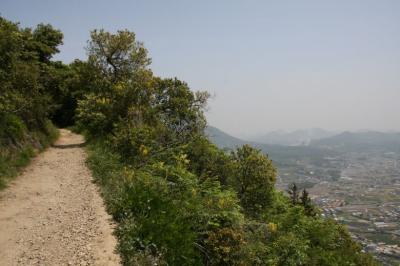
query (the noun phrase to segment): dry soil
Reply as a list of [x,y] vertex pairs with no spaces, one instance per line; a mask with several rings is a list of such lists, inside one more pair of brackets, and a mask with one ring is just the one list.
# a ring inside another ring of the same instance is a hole
[[61,129],[59,140],[50,148],[37,156],[18,178],[11,182],[8,188],[0,192],[0,265],[119,265],[119,257],[114,252],[116,240],[112,234],[113,226],[109,216],[106,212],[97,187],[93,182],[91,174],[85,164],[86,155],[83,147],[84,143],[83,137],[66,130]]

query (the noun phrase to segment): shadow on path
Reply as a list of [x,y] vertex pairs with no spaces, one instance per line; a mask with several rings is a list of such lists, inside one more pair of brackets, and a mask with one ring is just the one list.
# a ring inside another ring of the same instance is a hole
[[78,148],[86,146],[86,142],[84,142],[82,143],[66,144],[56,144],[50,145],[54,148],[63,149]]

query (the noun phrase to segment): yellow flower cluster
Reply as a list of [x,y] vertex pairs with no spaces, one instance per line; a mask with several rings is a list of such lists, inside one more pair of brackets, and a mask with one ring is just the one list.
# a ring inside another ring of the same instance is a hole
[[120,82],[116,84],[115,83],[114,87],[113,87],[115,91],[122,91],[124,89],[125,85],[124,83]]
[[106,104],[110,103],[110,99],[103,97],[96,99],[96,103],[101,104]]
[[144,145],[142,143],[139,148],[140,152],[145,156],[147,156],[149,152],[148,148]]
[[275,233],[277,230],[277,226],[278,228],[277,224],[276,224],[272,222],[268,223],[267,226],[268,230],[272,233]]

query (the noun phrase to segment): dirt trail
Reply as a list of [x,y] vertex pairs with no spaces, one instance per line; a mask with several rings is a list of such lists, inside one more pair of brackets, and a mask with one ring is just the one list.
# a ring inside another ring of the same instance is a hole
[[92,183],[92,178],[90,172],[85,165],[86,155],[82,147],[83,137],[66,130],[61,130],[61,136],[54,146],[36,157],[20,176],[13,181],[10,186],[0,193],[0,265],[119,265],[119,258],[114,252],[116,241],[112,234],[112,224],[110,218],[106,213],[96,185]]

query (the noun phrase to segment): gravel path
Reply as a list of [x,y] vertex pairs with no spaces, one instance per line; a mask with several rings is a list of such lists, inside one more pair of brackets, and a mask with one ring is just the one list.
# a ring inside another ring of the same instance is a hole
[[18,178],[11,182],[10,186],[0,193],[0,265],[119,265],[119,258],[114,252],[116,240],[112,234],[113,226],[109,216],[105,211],[104,206],[96,185],[92,183],[92,178],[90,172],[85,165],[86,154],[82,147],[83,137],[66,130],[60,130],[61,136],[54,146],[37,156]]

